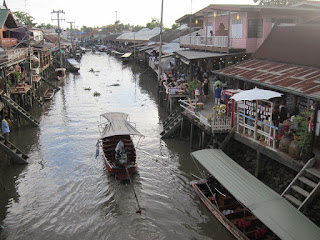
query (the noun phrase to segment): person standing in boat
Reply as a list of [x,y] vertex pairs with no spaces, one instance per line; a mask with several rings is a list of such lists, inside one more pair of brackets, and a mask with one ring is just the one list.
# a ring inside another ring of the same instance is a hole
[[9,126],[10,120],[8,116],[5,116],[5,118],[3,118],[2,123],[2,132],[4,136],[5,141],[5,145],[8,146],[9,146],[9,136],[10,130]]

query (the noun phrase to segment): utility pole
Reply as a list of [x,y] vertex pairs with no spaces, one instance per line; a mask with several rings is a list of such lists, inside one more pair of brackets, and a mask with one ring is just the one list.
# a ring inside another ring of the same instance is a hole
[[161,5],[161,12],[160,29],[160,38],[159,55],[159,59],[158,76],[158,82],[159,80],[158,84],[160,84],[160,79],[162,72],[161,60],[162,56],[162,39],[163,23],[163,4],[164,0],[162,0]]
[[62,31],[60,27],[60,20],[65,20],[64,18],[60,18],[60,14],[64,14],[64,11],[62,10],[52,10],[54,11],[50,13],[53,14],[57,14],[57,18],[55,19],[50,19],[53,20],[57,20],[58,24],[58,29],[56,29],[56,31],[58,34],[58,38],[59,50],[59,54],[60,68],[64,67],[62,65],[62,60],[61,43],[61,36],[60,36]]
[[72,57],[74,57],[74,52],[75,54],[74,50],[73,37],[73,29],[72,24],[76,23],[74,22],[66,22],[70,24],[71,39],[71,44],[72,48],[71,52],[72,50]]
[[30,105],[32,108],[32,98],[33,92],[32,94],[33,89],[32,78],[32,71],[31,54],[31,49],[30,28],[31,23],[28,20],[27,25],[27,36],[28,52],[28,64],[29,76],[30,92]]

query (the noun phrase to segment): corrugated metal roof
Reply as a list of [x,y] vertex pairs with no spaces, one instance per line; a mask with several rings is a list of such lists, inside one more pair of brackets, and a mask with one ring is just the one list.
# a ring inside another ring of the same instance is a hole
[[160,33],[160,28],[158,27],[156,27],[151,30],[148,28],[144,28],[135,33],[133,32],[126,32],[121,35],[118,38],[117,36],[117,40],[122,40],[131,41],[135,40],[136,41],[147,41],[149,40]]
[[273,62],[253,59],[251,60],[245,61],[235,65],[216,71],[216,73],[235,78],[247,81],[255,82],[256,84],[285,92],[296,93],[294,94],[312,98],[310,99],[320,100],[320,69],[316,68]]
[[193,157],[197,160],[239,201],[252,211],[254,215],[260,219],[267,227],[279,237],[284,240],[309,240],[320,239],[320,230],[312,221],[307,218],[287,201],[278,194],[261,182],[226,155],[222,150],[214,149],[208,149],[197,151],[192,153]]
[[[185,48],[180,48],[180,44],[178,43],[168,43],[163,45],[162,46],[162,52],[165,54],[172,54],[177,51],[182,50]],[[155,50],[159,50],[160,48],[160,46],[156,46],[152,49]]]
[[0,25],[2,28],[8,16],[10,10],[8,9],[0,9]]
[[190,50],[183,50],[179,51],[176,51],[177,54],[189,60],[192,60],[206,58],[211,58],[223,56],[230,55],[228,54],[217,53],[211,52],[205,52]]

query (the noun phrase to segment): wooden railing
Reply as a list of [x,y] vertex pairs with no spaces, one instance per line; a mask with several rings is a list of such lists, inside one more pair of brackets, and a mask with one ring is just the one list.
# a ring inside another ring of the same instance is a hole
[[[231,130],[231,117],[222,116],[222,117],[217,116],[213,116],[213,117],[208,119],[208,118],[202,115],[201,116],[201,112],[195,111],[196,107],[195,105],[191,105],[188,100],[179,100],[180,104],[180,108],[181,107],[187,112],[200,122],[200,124],[202,124],[210,128],[212,132],[219,131],[227,131]],[[198,107],[197,107],[198,110],[200,108]]]
[[276,127],[259,120],[256,121],[256,119],[252,117],[246,115],[242,113],[238,113],[237,130],[237,132],[241,133],[245,133],[251,136],[251,134],[256,141],[259,137],[260,141],[262,139],[266,142],[268,146],[272,146],[273,149],[277,148],[276,147],[275,139],[276,137],[276,131],[279,129]]
[[208,36],[210,37],[202,36],[183,36],[181,37],[180,38],[180,45],[197,46],[220,47],[218,48],[228,48],[228,36]]

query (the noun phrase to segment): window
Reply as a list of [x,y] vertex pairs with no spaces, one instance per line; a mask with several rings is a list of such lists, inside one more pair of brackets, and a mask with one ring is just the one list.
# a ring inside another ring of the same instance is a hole
[[260,38],[262,37],[263,29],[263,19],[249,19],[248,22],[248,38]]
[[232,20],[232,38],[242,38],[242,34],[243,30],[242,20]]

